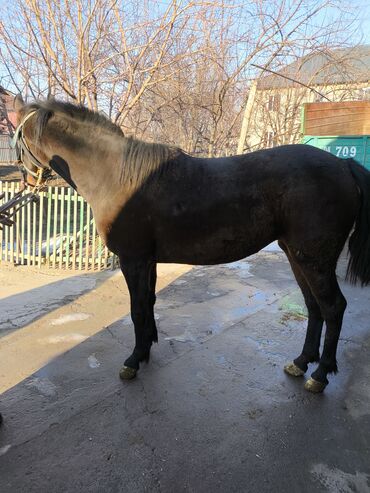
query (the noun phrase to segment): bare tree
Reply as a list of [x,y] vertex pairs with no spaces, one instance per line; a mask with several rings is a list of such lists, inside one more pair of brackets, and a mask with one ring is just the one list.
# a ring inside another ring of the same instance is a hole
[[[369,56],[370,52],[369,48],[363,47],[355,47],[348,49],[331,49],[322,47],[319,52],[315,52],[310,56],[302,57],[294,63],[285,67],[280,72],[268,71],[274,73],[258,80],[258,90],[255,98],[255,108],[254,119],[252,123],[254,148],[300,142],[301,136],[301,124],[300,120],[302,106],[304,102],[359,100],[367,99],[369,94],[368,87],[368,67],[363,62],[364,55]],[[265,71],[263,67],[258,67]]]
[[[0,52],[2,81],[8,80],[9,87],[31,98],[54,96],[83,104],[94,110],[103,111],[126,132],[144,138],[181,145],[188,152],[210,155],[230,154],[236,151],[243,111],[251,83],[262,74],[252,66],[252,62],[275,70],[311,51],[323,50],[345,42],[355,27],[351,11],[345,11],[339,0],[247,0],[243,2],[236,0],[209,2],[205,0],[171,0],[163,2],[152,0],[14,0],[0,15]],[[329,8],[331,15],[330,21],[324,17]],[[287,123],[285,133],[292,132]]]

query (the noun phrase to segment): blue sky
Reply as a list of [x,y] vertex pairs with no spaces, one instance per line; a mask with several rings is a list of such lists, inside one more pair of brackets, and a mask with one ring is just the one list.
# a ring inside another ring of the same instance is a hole
[[364,37],[364,43],[369,44],[370,44],[370,4],[369,0],[362,0],[362,6],[361,6],[359,14],[362,19],[361,24],[362,29]]
[[[341,9],[348,12],[354,20],[352,27],[348,28],[348,32],[344,29],[342,32],[344,35],[342,40],[335,45],[338,46],[343,42],[345,46],[362,44],[366,44],[370,45],[370,0],[331,0],[331,7],[326,8],[314,17],[308,25],[308,32],[310,29],[314,32],[324,25],[333,26],[333,30],[340,29],[340,20],[338,20],[338,7],[339,1]],[[307,11],[323,3],[323,0],[303,0],[302,8],[303,17]],[[170,0],[148,0],[149,5],[155,4],[155,9],[151,12],[154,16],[156,12],[163,10],[168,4]],[[12,89],[7,72],[0,65],[0,83]],[[239,30],[243,32],[249,24],[244,22],[245,18],[240,18],[239,22],[236,22],[235,29]],[[247,4],[247,0],[225,0],[225,5],[229,2],[236,5],[244,5],[243,1]],[[295,0],[286,0],[286,8],[289,14],[288,6],[296,3]],[[244,46],[240,45],[241,58],[244,56]],[[0,10],[5,4],[4,0],[0,0]],[[302,54],[309,47],[302,45]],[[0,20],[7,20],[2,18],[5,10],[0,13]],[[348,18],[346,15],[341,18],[346,22]],[[268,0],[263,0],[264,4],[268,6]],[[285,64],[290,61],[281,59]],[[289,31],[289,23],[285,29]],[[190,0],[182,0],[186,3]],[[245,13],[250,12],[246,8]],[[269,58],[269,52],[265,55]],[[142,0],[144,5],[147,2]],[[276,5],[273,1],[271,5]],[[250,2],[252,6],[254,2]],[[237,49],[239,54],[239,46]],[[324,36],[323,41],[326,41]],[[255,0],[256,4],[259,3]]]

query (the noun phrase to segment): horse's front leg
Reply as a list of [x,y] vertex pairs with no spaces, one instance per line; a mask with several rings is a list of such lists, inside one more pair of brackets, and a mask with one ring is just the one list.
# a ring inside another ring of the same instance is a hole
[[131,317],[134,324],[135,334],[135,347],[133,352],[129,358],[125,361],[120,373],[121,379],[130,379],[135,377],[141,361],[149,361],[150,349],[153,341],[157,342],[158,339],[154,316],[156,273],[156,263],[151,260],[142,260],[133,262],[121,262],[121,268],[127,283],[130,295],[131,303]]

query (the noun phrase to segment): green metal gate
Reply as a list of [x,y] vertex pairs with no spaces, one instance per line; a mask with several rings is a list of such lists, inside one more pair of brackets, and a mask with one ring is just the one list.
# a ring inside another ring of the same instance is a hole
[[[53,268],[85,270],[98,270],[115,267],[117,258],[107,249],[98,235],[90,206],[73,189],[60,186],[49,186],[48,190],[40,193],[40,199],[38,203],[28,204],[17,213],[15,225],[11,227],[5,227],[0,233],[0,262],[41,267],[45,266]],[[0,196],[4,191],[5,195],[1,203],[7,202],[19,189],[19,182],[0,182]]]
[[327,151],[341,158],[353,158],[368,169],[370,170],[370,136],[366,135],[362,136],[311,136],[305,135],[302,140],[302,143],[311,145]]

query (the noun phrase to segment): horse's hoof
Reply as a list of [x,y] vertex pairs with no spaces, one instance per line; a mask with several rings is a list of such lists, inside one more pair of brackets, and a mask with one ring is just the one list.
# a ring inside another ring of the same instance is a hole
[[292,376],[297,377],[303,376],[305,372],[292,362],[284,366],[284,371],[288,374]]
[[311,392],[316,393],[322,393],[325,388],[327,384],[317,381],[312,378],[309,378],[306,382],[304,386],[305,389]]
[[136,369],[125,366],[123,366],[120,371],[119,375],[121,379],[125,380],[129,380],[133,379],[136,375],[137,371]]

